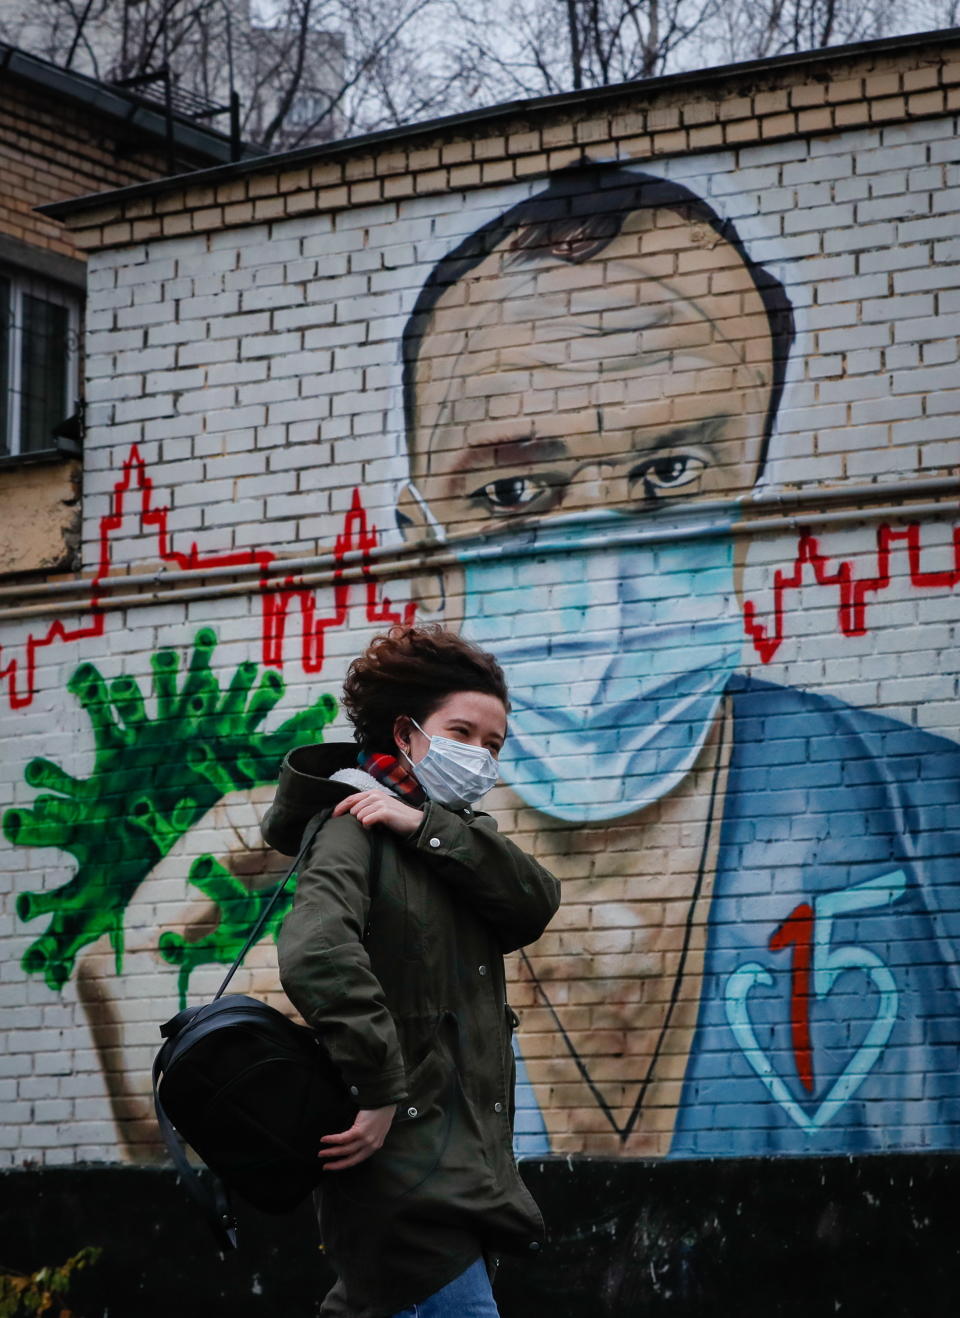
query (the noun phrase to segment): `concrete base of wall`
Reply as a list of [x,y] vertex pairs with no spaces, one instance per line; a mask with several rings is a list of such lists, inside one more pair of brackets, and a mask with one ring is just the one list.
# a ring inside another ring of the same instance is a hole
[[[932,1154],[784,1160],[762,1159],[664,1163],[553,1159],[524,1163],[523,1174],[551,1225],[551,1244],[540,1255],[504,1261],[497,1288],[503,1318],[701,1318],[730,1314],[740,1318],[821,1318],[834,1314],[895,1318],[955,1318],[960,1285],[957,1203],[960,1155]],[[272,1218],[240,1208],[241,1249],[221,1259],[208,1229],[171,1170],[114,1166],[12,1170],[0,1176],[2,1266],[27,1271],[62,1261],[85,1245],[100,1245],[105,1253],[95,1269],[79,1279],[73,1309],[78,1318],[155,1318],[229,1312],[232,1318],[306,1318],[317,1313],[329,1279],[309,1205],[289,1216]]]

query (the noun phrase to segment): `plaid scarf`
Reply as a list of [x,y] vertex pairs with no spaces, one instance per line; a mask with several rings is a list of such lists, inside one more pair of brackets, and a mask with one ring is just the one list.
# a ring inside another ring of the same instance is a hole
[[395,756],[375,752],[361,751],[358,755],[358,767],[378,781],[383,783],[409,803],[418,806],[426,800],[425,792],[411,771]]

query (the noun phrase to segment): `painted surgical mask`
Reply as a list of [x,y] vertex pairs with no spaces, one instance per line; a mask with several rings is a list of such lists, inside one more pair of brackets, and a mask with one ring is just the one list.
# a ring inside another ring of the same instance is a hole
[[743,630],[735,594],[730,508],[720,516],[680,525],[674,538],[653,539],[663,528],[655,518],[605,512],[589,520],[556,518],[461,553],[465,575],[464,636],[495,655],[505,669],[511,698],[510,734],[499,761],[500,774],[529,805],[561,820],[584,822],[624,817],[663,797],[688,774],[714,723],[728,676],[739,666]]
[[411,718],[413,724],[431,743],[422,760],[414,762],[403,752],[412,771],[430,799],[442,805],[459,808],[475,803],[493,787],[499,775],[497,762],[487,748],[474,746],[443,736],[427,734],[419,724]]

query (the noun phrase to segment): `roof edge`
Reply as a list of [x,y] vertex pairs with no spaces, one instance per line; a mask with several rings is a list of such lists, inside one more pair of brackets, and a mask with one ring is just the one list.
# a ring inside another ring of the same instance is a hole
[[593,106],[634,92],[648,95],[689,84],[700,87],[761,73],[843,62],[864,54],[910,50],[922,47],[960,45],[960,26],[741,62],[528,99],[510,101],[479,109],[279,153],[252,157],[227,165],[217,166],[37,207],[40,213],[59,220],[90,210],[191,187],[224,183],[249,174],[286,169],[351,155],[398,142],[412,142],[427,136],[565,108]]

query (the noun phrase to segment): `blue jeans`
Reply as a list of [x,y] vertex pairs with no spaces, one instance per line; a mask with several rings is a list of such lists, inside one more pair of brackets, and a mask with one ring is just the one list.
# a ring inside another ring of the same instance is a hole
[[477,1259],[466,1271],[422,1302],[398,1312],[392,1318],[499,1318],[499,1312],[496,1305],[483,1259]]

